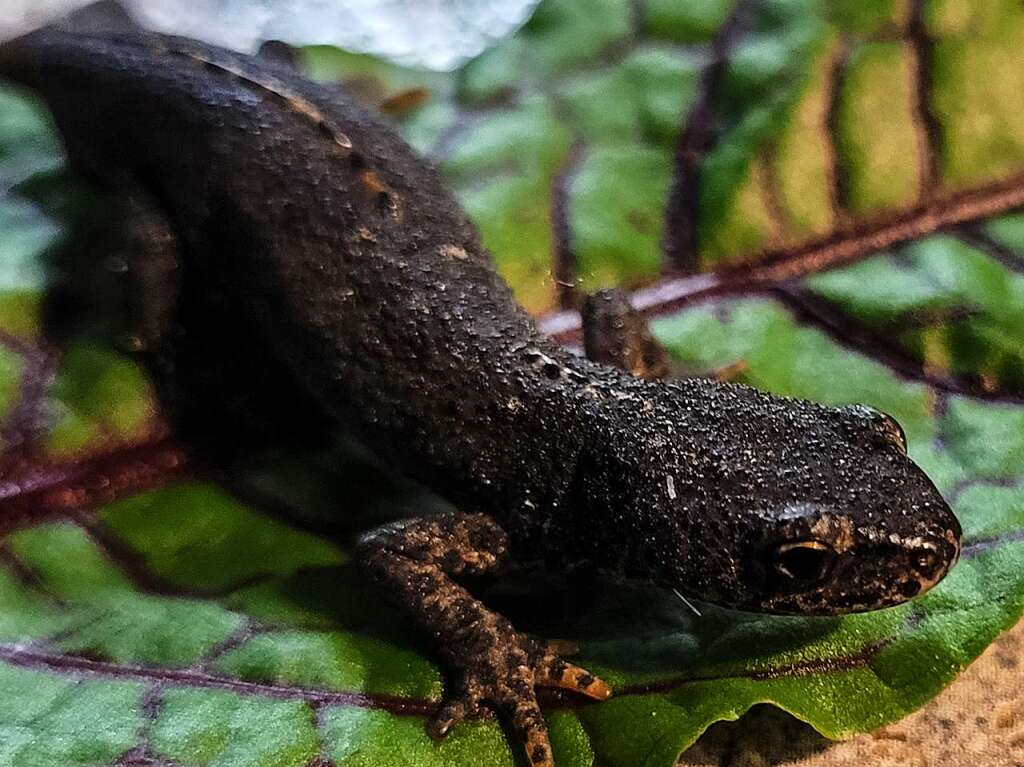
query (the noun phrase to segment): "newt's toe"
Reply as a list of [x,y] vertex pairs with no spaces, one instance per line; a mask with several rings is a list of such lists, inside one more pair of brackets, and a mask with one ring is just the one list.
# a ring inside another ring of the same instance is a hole
[[553,687],[574,691],[597,700],[605,700],[612,696],[612,690],[606,683],[584,669],[569,663],[553,655],[545,656],[535,672],[535,683],[540,686]]
[[525,745],[528,760],[531,767],[554,767],[551,749],[546,732],[538,733],[527,738]]
[[553,759],[547,726],[535,695],[531,693],[509,705],[505,709],[513,729],[524,748],[529,764],[533,767],[553,767]]
[[429,736],[436,740],[444,738],[453,727],[474,713],[477,707],[465,699],[456,699],[445,702],[435,713],[427,723],[427,731]]
[[745,359],[739,359],[731,363],[725,365],[714,370],[713,375],[714,379],[720,382],[734,382],[748,370],[749,364]]

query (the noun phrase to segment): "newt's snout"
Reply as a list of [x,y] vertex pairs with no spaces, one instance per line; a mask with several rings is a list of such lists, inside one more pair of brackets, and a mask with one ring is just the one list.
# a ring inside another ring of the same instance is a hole
[[954,515],[946,506],[948,514],[942,517],[947,526],[933,526],[920,534],[905,536],[870,529],[863,531],[861,548],[878,556],[887,555],[893,563],[886,569],[895,576],[889,582],[881,581],[882,598],[886,604],[897,604],[925,593],[941,581],[959,559],[961,528]]

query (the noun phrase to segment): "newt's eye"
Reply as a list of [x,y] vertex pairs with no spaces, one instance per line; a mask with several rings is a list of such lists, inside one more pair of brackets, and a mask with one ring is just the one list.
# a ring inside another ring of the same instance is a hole
[[782,544],[774,552],[774,567],[778,573],[802,585],[810,585],[824,580],[830,573],[837,557],[835,551],[827,544],[812,540]]

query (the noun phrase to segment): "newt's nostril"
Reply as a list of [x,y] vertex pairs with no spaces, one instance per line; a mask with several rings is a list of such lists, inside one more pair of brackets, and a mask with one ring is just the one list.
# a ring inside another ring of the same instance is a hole
[[911,564],[914,570],[923,578],[929,581],[934,579],[938,575],[944,564],[937,550],[931,546],[926,546],[919,549],[912,554],[911,560]]

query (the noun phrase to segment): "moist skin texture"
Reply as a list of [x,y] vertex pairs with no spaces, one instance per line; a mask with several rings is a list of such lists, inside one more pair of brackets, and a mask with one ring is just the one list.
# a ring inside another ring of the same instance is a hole
[[47,30],[0,46],[0,75],[33,88],[50,107],[76,169],[127,199],[128,267],[144,300],[133,301],[134,342],[173,414],[198,427],[232,409],[268,420],[285,396],[323,422],[352,428],[382,458],[458,504],[461,513],[405,521],[364,535],[356,549],[359,560],[438,641],[439,652],[452,671],[447,698],[429,727],[437,737],[484,705],[495,708],[511,726],[533,766],[551,765],[550,743],[534,690],[537,685],[560,686],[600,699],[612,692],[599,679],[557,658],[557,648],[521,634],[455,582],[461,575],[497,572],[513,563],[567,569],[583,565],[655,583],[731,607],[774,612],[830,614],[887,607],[922,593],[940,580],[958,556],[960,526],[933,485],[907,457],[901,429],[892,418],[864,406],[830,408],[712,380],[648,381],[630,374],[664,370],[664,358],[622,296],[597,296],[587,310],[588,347],[604,364],[579,358],[544,338],[494,269],[470,222],[433,170],[385,125],[337,89],[310,84],[285,68],[181,39],[146,35],[79,35]]

